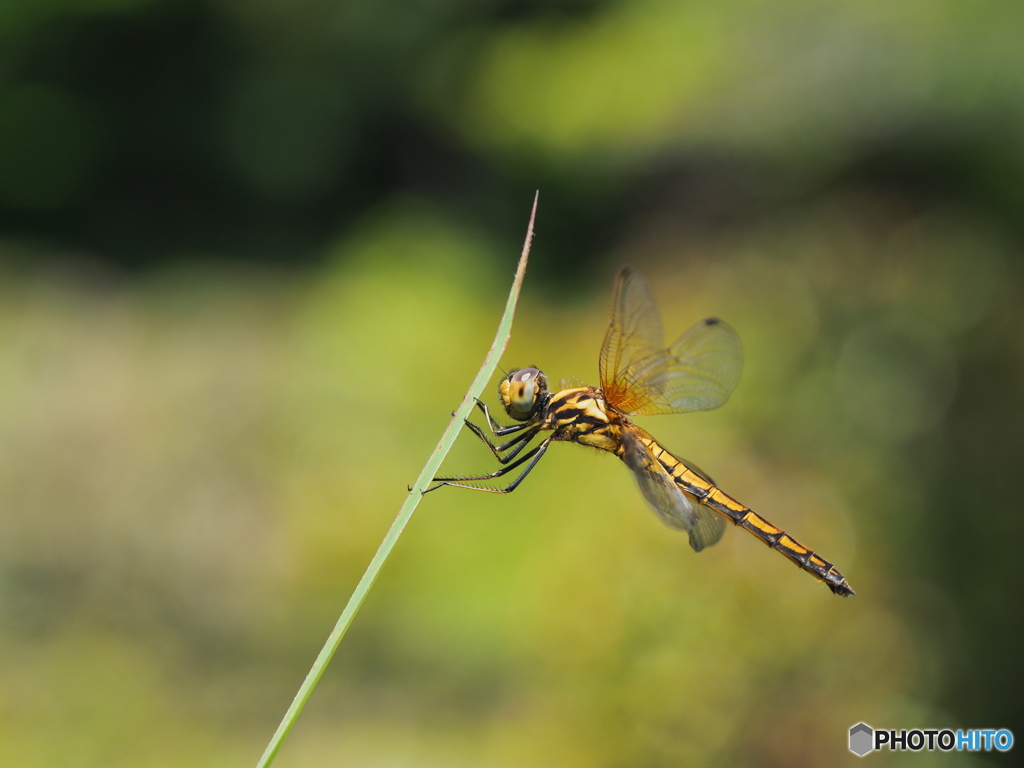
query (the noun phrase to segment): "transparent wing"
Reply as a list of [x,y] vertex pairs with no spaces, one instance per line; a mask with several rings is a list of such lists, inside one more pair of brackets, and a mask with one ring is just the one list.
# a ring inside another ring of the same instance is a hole
[[647,401],[631,412],[646,415],[699,411],[715,409],[725,403],[738,384],[742,370],[743,356],[742,348],[738,335],[728,324],[716,318],[708,318],[696,324],[679,337],[665,352],[665,359],[657,366],[650,366],[638,373],[636,386],[648,394]]
[[663,336],[660,318],[648,286],[641,276],[630,267],[623,267],[617,275],[613,291],[612,317],[603,342],[599,359],[601,387],[607,401],[628,413],[631,406],[649,402],[636,380],[637,372],[644,369],[642,362],[663,355]]
[[625,449],[624,458],[626,463],[632,470],[644,497],[667,526],[688,532],[690,546],[697,552],[718,542],[726,527],[726,521],[720,515],[700,504],[677,486],[672,477],[654,457],[646,445],[630,432],[625,430],[622,438]]
[[600,353],[600,374],[602,390],[607,401],[624,413],[646,415],[716,409],[725,402],[737,385],[742,368],[742,346],[734,330],[721,320],[710,318],[697,323],[667,348],[662,347],[663,339],[660,319],[650,291],[642,277],[628,266],[618,273],[614,289],[612,318]]

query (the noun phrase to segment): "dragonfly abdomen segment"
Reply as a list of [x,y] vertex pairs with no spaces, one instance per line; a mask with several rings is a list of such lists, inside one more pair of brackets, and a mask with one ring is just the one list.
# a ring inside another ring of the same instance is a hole
[[771,548],[776,550],[826,584],[834,593],[844,596],[854,595],[846,580],[833,565],[751,510],[696,473],[651,439],[650,445],[654,455],[671,475],[679,487],[738,526],[746,530]]
[[800,567],[824,582],[834,593],[846,596],[854,594],[845,579],[831,563],[825,560],[778,528],[716,487],[709,494],[699,501],[724,515],[762,541],[768,546],[778,551]]

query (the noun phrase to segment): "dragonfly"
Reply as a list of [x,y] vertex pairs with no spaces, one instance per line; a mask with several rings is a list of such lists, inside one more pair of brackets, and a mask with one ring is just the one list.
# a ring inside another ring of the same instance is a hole
[[[487,445],[502,467],[491,474],[460,477],[435,477],[430,491],[446,486],[503,494],[512,493],[538,464],[553,442],[571,442],[613,453],[632,471],[643,497],[667,526],[688,533],[690,547],[697,552],[718,542],[729,522],[747,531],[825,584],[834,593],[844,597],[856,594],[835,566],[720,489],[710,476],[693,463],[674,455],[630,417],[711,410],[724,404],[738,384],[744,358],[738,334],[724,321],[710,317],[697,323],[668,346],[664,346],[661,320],[649,287],[637,271],[624,266],[615,279],[612,315],[599,355],[600,388],[577,386],[550,392],[545,374],[535,366],[510,371],[499,383],[498,394],[507,415],[517,423],[502,426],[491,415],[486,404],[476,400],[495,439],[515,435],[503,443],[494,443],[480,426],[467,419],[466,426]],[[482,484],[522,468],[521,472],[504,488]],[[542,441],[527,450],[536,436]]]

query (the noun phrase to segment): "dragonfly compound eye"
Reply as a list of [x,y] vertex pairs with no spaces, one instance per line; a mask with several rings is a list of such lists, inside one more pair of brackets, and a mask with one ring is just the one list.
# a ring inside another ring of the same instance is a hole
[[524,368],[512,372],[499,386],[499,394],[508,413],[511,417],[521,420],[527,420],[532,412],[537,401],[538,395],[546,390],[546,380],[543,373],[535,368]]

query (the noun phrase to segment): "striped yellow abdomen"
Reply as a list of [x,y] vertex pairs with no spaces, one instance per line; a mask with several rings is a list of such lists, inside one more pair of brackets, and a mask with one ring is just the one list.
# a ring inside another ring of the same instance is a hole
[[784,555],[800,567],[822,581],[835,593],[845,597],[855,593],[840,572],[830,563],[754,512],[693,471],[646,434],[643,439],[651,448],[653,454],[672,476],[679,488],[695,497],[700,503],[707,506],[749,532],[768,546]]

